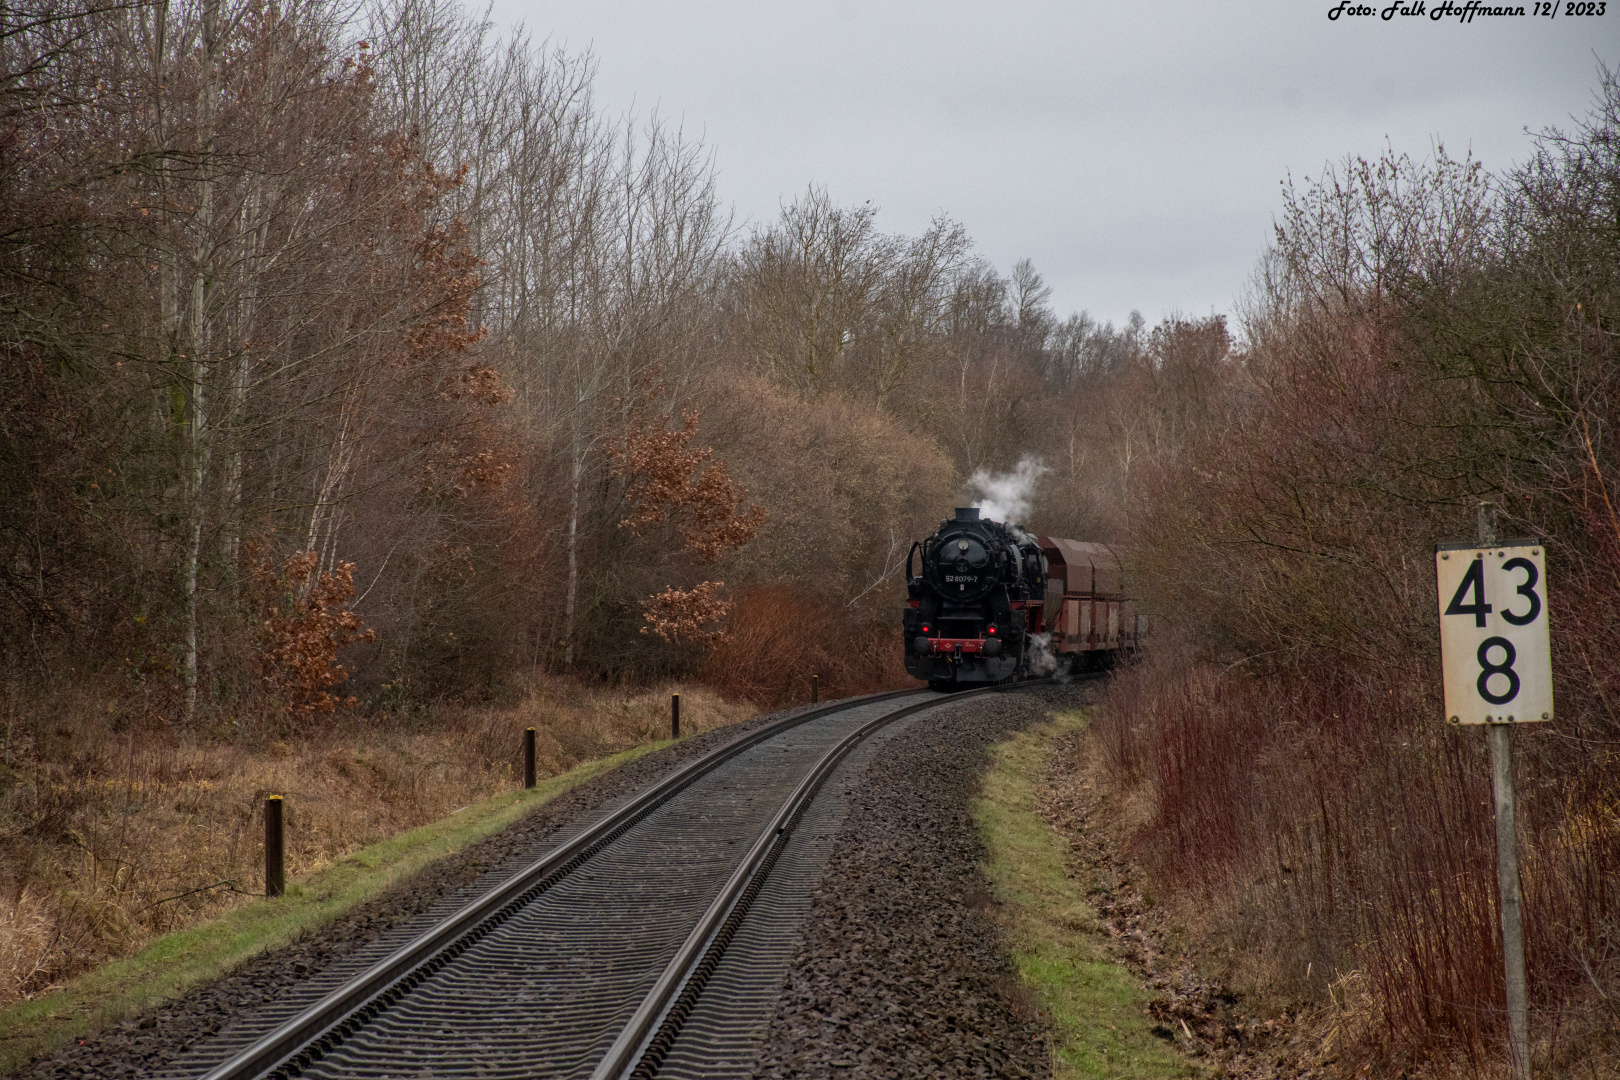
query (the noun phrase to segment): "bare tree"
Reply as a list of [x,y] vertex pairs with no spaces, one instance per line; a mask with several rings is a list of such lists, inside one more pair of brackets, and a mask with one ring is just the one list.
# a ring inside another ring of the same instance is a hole
[[895,391],[943,357],[943,335],[957,276],[965,266],[969,242],[962,227],[941,217],[921,236],[910,240],[877,232],[874,206],[837,207],[825,190],[813,187],[783,211],[778,224],[756,230],[737,255],[732,291],[738,341],[746,356],[776,379],[815,394],[836,388],[865,397],[883,408]]

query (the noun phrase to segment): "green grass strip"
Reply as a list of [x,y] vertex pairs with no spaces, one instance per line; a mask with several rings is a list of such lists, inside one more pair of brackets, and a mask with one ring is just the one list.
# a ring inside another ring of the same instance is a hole
[[1144,1010],[1149,996],[1127,969],[1108,960],[1105,931],[1084,899],[1089,883],[1070,877],[1068,842],[1036,813],[1056,742],[1085,725],[1084,714],[1071,711],[991,748],[992,764],[973,809],[988,855],[985,870],[1002,905],[1001,918],[1009,931],[1019,975],[1047,1019],[1052,1032],[1056,1078],[1178,1078],[1202,1075],[1199,1069],[1149,1030],[1155,1025]]
[[349,910],[433,863],[503,829],[531,811],[590,778],[670,744],[662,740],[581,765],[528,789],[491,797],[440,820],[363,849],[306,879],[289,882],[285,896],[254,900],[211,921],[165,935],[132,957],[115,961],[75,979],[61,989],[0,1011],[0,1075],[11,1075],[41,1055],[92,1037],[97,1031],[152,1008],[262,952],[285,945],[301,933],[329,924]]

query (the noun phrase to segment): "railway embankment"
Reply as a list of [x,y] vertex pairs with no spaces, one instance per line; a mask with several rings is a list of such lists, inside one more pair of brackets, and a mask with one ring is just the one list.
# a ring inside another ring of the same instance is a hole
[[1186,920],[1187,905],[1160,902],[1125,843],[1138,807],[1125,805],[1101,769],[1084,712],[1065,713],[996,747],[979,816],[993,858],[987,869],[997,886],[1021,973],[1051,1016],[1060,1076],[1217,1076],[1255,1080],[1311,1080],[1329,1075],[1331,1054],[1322,1037],[1332,1027],[1320,1015],[1280,1001],[1260,1002],[1220,978],[1208,944]]
[[669,743],[645,746],[584,765],[525,792],[497,796],[426,827],[361,850],[309,879],[291,882],[285,897],[260,899],[217,920],[162,938],[140,953],[74,979],[59,990],[9,1008],[0,1017],[0,1074],[41,1080],[45,1078],[136,1076],[152,1072],[245,1013],[374,943],[385,934],[435,908],[549,834],[608,803],[647,786],[724,741],[771,719],[765,716]]
[[1119,913],[1114,880],[1105,880],[1094,864],[1077,862],[1076,851],[1086,849],[1092,822],[1056,816],[1060,781],[1069,775],[1078,734],[1085,726],[1085,712],[1071,709],[990,748],[991,762],[972,810],[987,852],[983,867],[998,903],[997,920],[1006,935],[1021,983],[1028,987],[1048,1026],[1054,1071],[1059,1077],[1092,1076],[1159,1078],[1182,1077],[1201,1071],[1187,1059],[1173,1030],[1155,1022],[1150,1010],[1154,995],[1117,945],[1132,940],[1131,956],[1140,958],[1141,950],[1129,936],[1118,934],[1104,913]]
[[[1177,947],[1176,930],[1146,896],[1118,845],[1118,812],[1094,794],[1079,741],[1095,684],[1031,688],[944,704],[885,738],[844,792],[847,807],[758,1054],[756,1077],[883,1076],[1312,1076],[1299,1039],[1289,1025],[1250,1018],[1220,983],[1201,978]],[[50,1053],[20,1067],[28,1079],[157,1075],[200,1041],[462,897],[540,839],[643,787],[745,728],[775,719],[764,717],[656,750],[533,796],[468,809],[484,819],[475,829],[448,821],[348,861],[351,879],[366,868],[394,882],[369,891],[316,878],[266,906],[280,922],[237,923],[189,940],[199,948],[228,946],[246,958],[221,978],[164,990],[161,972],[188,948],[184,940],[142,957],[120,974],[122,998],[57,998],[58,1022],[41,1024]],[[144,999],[130,996],[144,978]]]
[[1142,878],[1123,851],[1120,808],[1108,804],[1089,768],[1082,709],[1099,694],[1096,685],[1078,684],[960,703],[897,735],[871,763],[829,863],[761,1057],[758,1080],[844,1076],[897,1077],[1317,1077],[1307,1032],[1287,1014],[1253,1016],[1240,996],[1194,967],[1185,935],[1147,894]]

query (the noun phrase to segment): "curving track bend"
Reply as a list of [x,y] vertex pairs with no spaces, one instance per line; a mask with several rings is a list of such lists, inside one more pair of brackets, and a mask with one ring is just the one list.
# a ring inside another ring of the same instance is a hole
[[347,1077],[561,1077],[576,1078],[748,1076],[830,845],[842,822],[844,792],[875,748],[924,709],[971,695],[904,692],[842,702],[793,717],[734,740],[641,794],[608,804],[589,820],[531,853],[524,867],[389,937],[175,1061],[165,1076],[227,1080],[266,1076]]

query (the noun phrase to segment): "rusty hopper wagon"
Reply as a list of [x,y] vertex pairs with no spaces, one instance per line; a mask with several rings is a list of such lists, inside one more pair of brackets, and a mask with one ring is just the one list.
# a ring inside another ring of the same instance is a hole
[[1141,620],[1135,601],[1128,596],[1127,575],[1116,552],[1108,545],[1044,536],[1037,541],[1049,568],[1043,615],[1053,653],[1077,672],[1104,666],[1119,654],[1136,649],[1141,639]]

